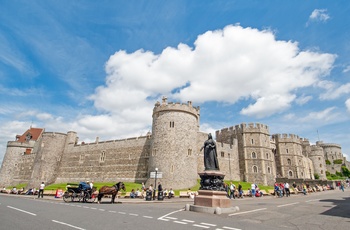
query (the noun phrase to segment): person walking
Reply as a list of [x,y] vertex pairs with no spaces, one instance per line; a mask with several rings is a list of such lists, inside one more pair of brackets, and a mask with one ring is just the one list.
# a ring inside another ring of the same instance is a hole
[[46,183],[42,182],[39,187],[38,197],[39,199],[41,195],[41,198],[43,198],[44,188],[45,188],[45,184]]
[[235,199],[235,193],[234,195],[235,191],[235,186],[231,181],[230,183],[230,199],[233,199],[231,198]]

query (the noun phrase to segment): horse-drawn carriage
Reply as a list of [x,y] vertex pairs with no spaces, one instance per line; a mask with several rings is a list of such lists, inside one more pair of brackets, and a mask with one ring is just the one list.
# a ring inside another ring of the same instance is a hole
[[64,194],[63,195],[63,200],[66,202],[94,202],[96,198],[95,192],[96,190],[95,188],[91,189],[85,189],[80,186],[78,185],[80,184],[67,184],[66,190]]

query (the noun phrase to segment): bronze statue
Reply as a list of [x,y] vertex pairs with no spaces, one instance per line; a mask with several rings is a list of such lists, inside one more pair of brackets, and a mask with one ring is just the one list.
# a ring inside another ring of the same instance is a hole
[[204,161],[205,171],[210,170],[219,170],[219,166],[217,158],[216,144],[212,137],[211,133],[209,133],[208,136],[208,140],[205,141],[203,146],[200,150],[201,152],[204,147]]

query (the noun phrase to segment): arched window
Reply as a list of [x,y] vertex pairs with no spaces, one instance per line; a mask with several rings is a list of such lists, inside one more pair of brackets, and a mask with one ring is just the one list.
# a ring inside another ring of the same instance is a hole
[[269,154],[267,152],[266,154],[266,159],[270,158],[269,157]]
[[291,161],[288,157],[287,162],[288,163],[286,164],[291,165]]
[[289,171],[288,175],[289,173],[289,177],[293,177],[293,172],[291,171]]
[[269,167],[268,166],[267,170],[270,175],[271,173],[271,168]]
[[256,153],[254,152],[252,152],[252,158],[256,158]]
[[320,164],[320,169],[322,166],[322,164]]
[[321,174],[323,174],[323,170],[321,170]]
[[258,172],[258,167],[254,165],[253,168],[253,172],[256,173]]

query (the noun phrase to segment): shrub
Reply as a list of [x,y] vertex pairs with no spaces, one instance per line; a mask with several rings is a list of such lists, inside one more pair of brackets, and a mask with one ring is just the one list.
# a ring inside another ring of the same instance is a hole
[[335,164],[342,164],[342,159],[337,159],[332,162]]
[[343,166],[341,167],[343,176],[350,178],[348,177],[350,177],[350,173],[349,169],[345,166]]
[[325,160],[325,162],[327,165],[331,165],[331,162],[329,160]]

